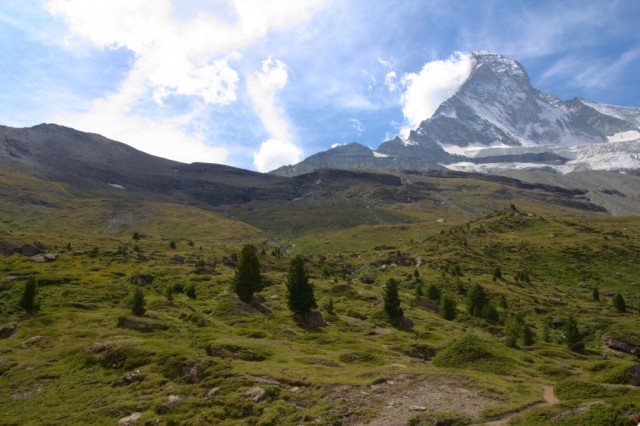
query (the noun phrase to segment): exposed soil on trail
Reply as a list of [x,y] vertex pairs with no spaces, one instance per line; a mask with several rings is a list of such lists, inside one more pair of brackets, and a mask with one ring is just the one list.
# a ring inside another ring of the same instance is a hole
[[348,392],[342,392],[338,389],[333,389],[342,395],[335,395],[342,398],[344,409],[349,410],[349,406],[365,406],[377,413],[375,418],[369,421],[353,421],[348,424],[363,426],[405,426],[410,418],[422,412],[454,412],[462,417],[477,418],[485,407],[505,401],[498,396],[494,397],[473,386],[469,379],[463,376],[418,376],[398,375],[378,384],[371,385],[367,390],[355,390],[352,386]]

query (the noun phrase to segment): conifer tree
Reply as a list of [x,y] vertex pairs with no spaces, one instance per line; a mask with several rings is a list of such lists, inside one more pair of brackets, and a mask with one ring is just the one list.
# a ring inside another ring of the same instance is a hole
[[457,308],[455,300],[452,296],[446,294],[441,297],[440,304],[440,312],[443,318],[449,320],[455,320],[457,312]]
[[478,317],[482,317],[485,306],[488,304],[488,298],[484,288],[480,285],[476,283],[469,293],[468,300],[468,314]]
[[291,311],[297,314],[308,314],[313,309],[317,308],[313,288],[309,281],[308,273],[305,267],[304,260],[299,254],[290,263],[286,284],[288,292],[288,306]]
[[592,292],[593,299],[596,301],[599,301],[600,299],[599,292],[598,288],[594,288]]
[[250,303],[252,299],[254,292],[259,291],[261,287],[260,261],[258,255],[258,251],[254,245],[245,245],[242,250],[238,261],[232,285],[233,290],[243,302]]
[[145,299],[144,294],[141,288],[136,287],[133,293],[131,301],[132,307],[132,313],[137,316],[142,316],[146,312],[145,305]]
[[613,304],[617,311],[621,313],[627,312],[626,311],[626,304],[623,297],[620,293],[618,293],[614,296],[613,300]]
[[387,282],[386,287],[384,298],[384,309],[388,316],[392,319],[399,318],[403,317],[404,312],[400,306],[400,301],[398,291],[398,281],[393,278],[389,278]]
[[579,328],[577,322],[573,316],[570,316],[566,322],[563,329],[565,342],[569,348],[573,351],[578,352],[582,352],[584,349],[584,344],[580,335]]
[[27,281],[24,288],[23,293],[19,302],[20,306],[27,312],[34,312],[39,309],[39,305],[36,300],[37,290],[37,280],[32,275]]

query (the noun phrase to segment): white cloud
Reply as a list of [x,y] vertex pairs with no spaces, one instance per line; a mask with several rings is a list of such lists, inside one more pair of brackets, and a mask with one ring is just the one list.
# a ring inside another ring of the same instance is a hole
[[247,79],[247,90],[256,111],[270,137],[270,138],[262,143],[258,152],[254,153],[254,165],[257,170],[263,172],[269,171],[281,166],[299,162],[301,155],[301,150],[292,142],[293,138],[290,131],[290,126],[285,112],[277,106],[276,93],[285,87],[288,81],[288,74],[286,64],[280,60],[269,57],[262,62],[261,71],[255,73]]
[[359,120],[355,118],[350,118],[349,121],[352,125],[355,130],[357,131],[358,135],[361,135],[366,129],[363,123]]
[[398,89],[397,75],[395,71],[390,71],[385,75],[385,79],[384,82],[387,87],[389,91],[394,92]]
[[[291,2],[287,0],[234,0],[227,4],[212,3],[187,6],[189,13],[180,14],[183,4],[177,0],[52,0],[47,0],[44,7],[51,14],[64,20],[68,29],[65,46],[76,51],[84,42],[103,50],[125,48],[132,52],[134,58],[126,77],[116,92],[94,100],[91,108],[82,114],[70,115],[62,111],[57,119],[64,124],[104,134],[154,154],[183,161],[223,161],[226,155],[225,149],[207,146],[204,134],[188,131],[195,125],[190,121],[208,106],[225,106],[237,101],[237,89],[240,75],[233,65],[241,56],[240,51],[270,32],[291,27],[311,17],[328,0],[312,0],[301,2]],[[273,103],[275,91],[287,84],[286,68],[280,67],[281,61],[263,65],[263,73],[258,76],[258,91],[268,95],[266,99],[253,101],[268,131],[277,139],[290,144],[287,122]],[[163,114],[146,115],[143,108],[151,103],[167,107],[174,105],[181,113],[165,108]],[[190,97],[190,102],[170,104],[177,96]]]
[[472,70],[474,63],[472,55],[458,52],[452,55],[446,60],[438,60],[426,63],[419,73],[408,73],[404,75],[402,82],[406,89],[401,98],[402,108],[407,124],[401,131],[401,135],[406,138],[410,130],[417,128],[421,122],[431,117],[441,103],[453,95],[467,79]]
[[292,143],[280,140],[270,139],[262,143],[258,152],[254,154],[254,165],[256,169],[261,172],[267,172],[275,169],[281,166],[286,165],[294,164],[300,161],[301,155],[301,150]]

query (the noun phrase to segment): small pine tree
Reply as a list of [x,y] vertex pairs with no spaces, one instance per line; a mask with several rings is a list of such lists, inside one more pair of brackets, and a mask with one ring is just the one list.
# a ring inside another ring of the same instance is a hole
[[495,268],[493,275],[493,281],[498,281],[496,280],[502,279],[502,273],[500,268],[498,267]]
[[486,319],[486,320],[494,322],[498,322],[500,318],[497,310],[492,304],[488,303],[487,303],[482,310],[482,318]]
[[574,317],[570,316],[566,322],[563,329],[564,333],[564,339],[569,349],[575,352],[582,352],[584,349],[584,344],[580,335],[578,324]]
[[139,241],[141,237],[140,236],[139,232],[135,231],[132,235],[132,239],[136,241]]
[[423,297],[424,295],[424,288],[422,282],[419,282],[417,286],[415,291],[416,297]]
[[37,292],[37,280],[32,275],[27,281],[24,288],[23,293],[19,302],[20,306],[27,312],[31,313],[37,311],[39,308],[39,304],[36,300]]
[[545,323],[543,330],[543,338],[544,342],[549,343],[550,343],[552,339],[551,336],[551,330],[548,324]]
[[531,327],[530,325],[525,323],[522,329],[522,333],[523,345],[526,346],[530,346],[534,344],[536,338],[535,333]]
[[485,307],[488,303],[488,298],[486,293],[484,289],[480,284],[474,285],[469,293],[468,300],[468,313],[473,316],[482,317],[483,311]]
[[288,273],[286,283],[288,294],[288,306],[291,311],[297,314],[308,314],[313,309],[317,308],[313,288],[309,281],[308,273],[305,267],[304,259],[299,254],[291,261]]
[[176,249],[177,246],[175,241],[170,241],[169,246],[170,249]]
[[168,285],[165,290],[165,296],[167,300],[169,303],[173,303],[173,295],[174,291],[173,289],[173,285]]
[[593,300],[595,301],[599,301],[600,299],[599,291],[598,288],[594,288],[592,292]]
[[398,291],[398,281],[393,278],[389,278],[387,282],[384,297],[384,308],[387,315],[392,319],[399,318],[403,317],[403,311],[400,305],[400,301]]
[[440,301],[441,296],[441,292],[440,288],[436,285],[434,284],[430,284],[427,290],[427,297],[431,300],[436,301]]
[[144,294],[141,288],[136,287],[133,293],[131,300],[132,309],[132,313],[137,316],[142,316],[146,312],[145,305],[145,299]]
[[626,312],[626,305],[625,301],[623,297],[620,293],[618,293],[614,296],[613,300],[613,304],[615,308],[618,312],[622,313]]
[[185,290],[185,295],[190,299],[195,299],[197,298],[197,294],[195,284],[192,283],[188,285]]
[[446,294],[441,297],[440,304],[440,312],[443,318],[449,320],[455,320],[457,312],[456,300],[451,296]]
[[254,293],[260,290],[261,283],[260,262],[257,249],[252,245],[245,245],[242,250],[237,264],[234,278],[232,282],[232,286],[233,290],[243,302],[250,303]]
[[334,303],[332,298],[330,298],[327,307],[327,313],[331,315],[335,315],[335,312]]

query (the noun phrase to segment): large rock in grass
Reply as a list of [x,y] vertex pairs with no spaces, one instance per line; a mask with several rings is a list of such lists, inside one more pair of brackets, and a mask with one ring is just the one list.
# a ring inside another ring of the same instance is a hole
[[34,256],[40,253],[41,253],[41,249],[37,247],[34,245],[28,244],[24,244],[24,245],[20,247],[19,251],[22,255],[30,257]]
[[255,402],[259,402],[261,400],[266,396],[266,392],[263,388],[259,387],[254,387],[249,389],[245,392],[245,396],[249,397],[250,398]]
[[313,328],[317,328],[324,327],[325,325],[323,318],[320,312],[316,311],[312,311],[304,314],[297,313],[293,315],[294,320],[300,324]]
[[4,256],[9,256],[15,253],[19,248],[17,245],[11,242],[7,241],[4,241],[0,243],[0,250]]
[[640,350],[634,341],[640,338],[640,334],[634,333],[633,334],[638,336],[624,336],[618,333],[615,334],[607,333],[602,335],[602,340],[605,345],[610,349],[635,355],[640,357]]
[[0,327],[0,339],[5,339],[11,336],[17,331],[18,327],[19,326],[15,323],[10,323]]

